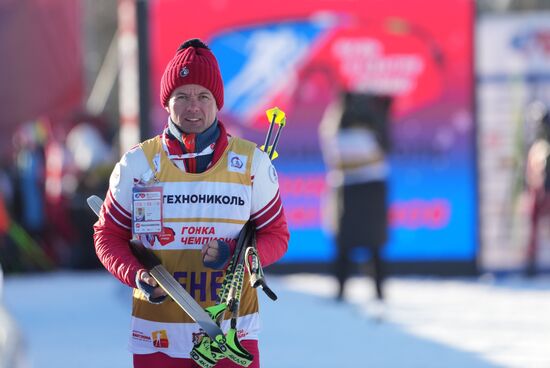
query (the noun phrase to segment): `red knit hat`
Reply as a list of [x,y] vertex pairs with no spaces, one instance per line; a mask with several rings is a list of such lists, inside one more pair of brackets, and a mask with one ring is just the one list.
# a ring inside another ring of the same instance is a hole
[[183,43],[177,50],[175,55],[166,67],[161,80],[160,89],[160,101],[163,106],[167,106],[170,96],[175,89],[183,85],[190,84],[195,84],[200,85],[209,90],[215,98],[218,110],[222,109],[224,102],[224,94],[223,83],[217,60],[207,45],[198,39],[192,39]]

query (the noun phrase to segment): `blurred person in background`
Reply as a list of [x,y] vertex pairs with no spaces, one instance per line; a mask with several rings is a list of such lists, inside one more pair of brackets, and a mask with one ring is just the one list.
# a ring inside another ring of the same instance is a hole
[[345,93],[327,108],[319,128],[320,143],[327,170],[327,186],[329,190],[324,211],[325,223],[334,235],[337,248],[333,271],[338,283],[337,300],[343,300],[346,281],[352,272],[354,261],[352,257],[354,248],[360,247],[367,248],[370,254],[370,261],[376,292],[376,298],[381,301],[384,297],[383,284],[385,269],[381,252],[388,238],[388,219],[387,186],[389,170],[386,156],[389,146],[387,119],[391,101],[389,97],[349,92]]
[[550,244],[550,113],[548,107],[538,100],[529,106],[529,118],[534,120],[536,131],[536,137],[534,141],[530,146],[527,154],[526,171],[525,175],[527,188],[530,201],[530,224],[527,251],[527,259],[526,274],[531,276],[536,274],[537,270],[537,255],[543,242]]
[[9,217],[9,209],[13,200],[13,187],[7,169],[7,165],[3,164],[0,167],[0,265],[4,264],[8,262],[12,262],[13,254],[14,251],[12,246],[8,243]]
[[46,238],[46,229],[47,223],[46,218],[45,195],[45,144],[47,133],[43,118],[23,124],[16,132],[13,139],[15,159],[14,182],[14,218],[45,250],[50,255],[55,253]]
[[[67,134],[66,141],[66,146],[71,155],[75,171],[77,171],[78,181],[82,182],[79,186],[87,186],[94,187],[99,179],[86,177],[90,175],[97,174],[97,170],[114,165],[114,151],[105,137],[105,133],[102,127],[105,124],[101,118],[85,115],[77,116],[74,124]],[[103,180],[101,185],[104,185]]]
[[48,227],[48,238],[53,247],[56,266],[67,267],[72,266],[73,260],[73,254],[78,245],[79,240],[74,227],[74,222],[69,210],[70,197],[72,194],[67,188],[65,177],[70,170],[71,165],[69,156],[62,138],[66,133],[61,126],[61,124],[56,124],[50,120],[46,120],[47,136],[45,144],[45,198]]
[[7,159],[4,161],[0,160],[0,191],[3,197],[6,208],[10,208],[11,209],[13,205],[14,195],[13,179],[12,178],[13,174],[13,170],[10,166]]
[[[217,60],[206,44],[196,38],[182,44],[168,63],[161,80],[161,104],[169,115],[165,129],[161,134],[138,145],[125,154],[112,172],[109,188],[94,233],[96,253],[106,269],[122,282],[134,289],[130,348],[136,368],[165,367],[197,367],[190,357],[194,338],[204,333],[175,303],[166,300],[166,296],[148,272],[131,253],[128,242],[133,236],[138,236],[144,245],[154,251],[171,274],[179,274],[178,280],[203,308],[216,304],[216,294],[222,282],[225,269],[236,246],[236,239],[244,224],[251,218],[255,226],[257,247],[262,265],[267,266],[279,260],[286,252],[289,234],[280,196],[276,172],[268,156],[253,143],[227,134],[225,126],[216,117],[224,102],[224,88]],[[237,328],[243,347],[255,356],[250,368],[260,367],[258,336],[260,325],[257,292],[245,281],[241,300]],[[135,200],[143,191],[157,191],[163,200],[155,204],[155,211],[165,216],[160,234],[139,232],[136,225],[139,205]],[[243,203],[206,203],[205,197],[211,196],[241,198]],[[222,358],[215,367],[238,367],[235,363]],[[228,327],[225,320],[221,328]]]
[[47,123],[45,118],[23,124],[13,136],[14,150],[14,159],[9,165],[6,161],[0,168],[0,262],[3,266],[5,272],[18,272],[44,270],[50,270],[53,265],[50,255],[55,254],[55,249],[49,236],[50,228],[48,220],[44,182],[45,143],[47,139]]
[[92,225],[96,220],[95,216],[86,205],[86,199],[91,195],[106,192],[108,187],[108,179],[111,171],[116,162],[114,152],[105,136],[105,121],[99,117],[81,113],[74,117],[74,123],[67,134],[65,144],[65,148],[70,159],[69,166],[62,176],[64,191],[69,199],[68,205],[71,216],[76,239],[71,262],[72,266],[79,269],[91,269],[101,267],[94,250]]
[[8,213],[12,210],[14,197],[14,189],[11,174],[11,170],[7,162],[0,161],[0,211],[3,211],[0,214],[0,229],[7,230],[7,225],[9,221],[9,217]]
[[4,172],[0,169],[0,265],[7,260],[9,260],[10,256],[9,254],[11,250],[8,247],[7,242],[8,238],[9,222],[9,217],[6,202],[4,199],[5,195],[4,189],[5,187],[2,182]]

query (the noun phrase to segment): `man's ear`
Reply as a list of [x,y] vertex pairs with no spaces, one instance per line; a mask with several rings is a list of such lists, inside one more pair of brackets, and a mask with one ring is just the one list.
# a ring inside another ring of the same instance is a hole
[[169,114],[170,112],[170,110],[168,106],[164,106],[164,108]]

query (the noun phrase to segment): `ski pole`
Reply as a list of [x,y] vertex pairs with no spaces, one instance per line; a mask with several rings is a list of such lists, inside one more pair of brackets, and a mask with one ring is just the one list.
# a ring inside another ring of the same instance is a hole
[[[223,282],[218,296],[219,304],[228,303],[228,295],[231,283],[236,269],[239,263],[243,264],[243,270],[248,253],[253,260],[254,267],[247,267],[250,275],[251,286],[254,288],[261,286],[264,291],[272,300],[276,300],[277,296],[266,284],[256,248],[255,237],[255,228],[251,221],[248,221],[240,232],[235,251],[226,271],[226,275]],[[277,107],[273,108],[266,110],[266,115],[270,123],[268,131],[266,135],[265,144],[259,148],[267,153],[270,159],[274,159],[278,157],[275,149],[278,143],[282,128],[286,125],[286,113]],[[269,145],[274,123],[279,125],[273,144]],[[218,311],[216,316],[219,323],[223,314]],[[249,250],[251,242],[253,250]]]
[[[271,160],[277,157],[276,154],[276,147],[278,143],[280,136],[282,130],[286,124],[286,118],[285,113],[278,109],[277,109],[278,114],[276,116],[274,113],[274,118],[273,118],[278,124],[279,125],[271,148],[269,151],[269,157]],[[268,109],[268,115],[269,113],[270,109],[269,111]]]
[[247,270],[250,275],[250,283],[253,288],[261,287],[269,298],[273,300],[277,300],[277,296],[269,287],[265,281],[263,270],[261,266],[258,253],[256,247],[248,247],[245,254],[245,262]]
[[[270,123],[266,137],[264,145],[261,147],[269,147],[269,143],[273,129],[277,116],[277,115],[275,112],[270,118],[268,114],[268,118],[270,121]],[[272,109],[269,110],[277,109],[276,107]]]
[[[216,343],[212,341],[208,336],[203,336],[200,342],[194,345],[192,353],[208,356],[212,361],[216,361],[224,357],[226,357],[237,364],[246,367],[252,363],[254,356],[245,349],[240,343],[238,339],[236,326],[245,270],[243,266],[243,245],[250,243],[250,238],[253,234],[253,231],[241,231],[238,238],[236,250],[232,257],[228,266],[226,272],[222,285],[218,294],[218,301],[216,305],[206,308],[206,310],[217,324],[220,325],[227,309],[231,314],[230,327],[225,335],[226,339],[226,351],[222,353],[218,348]],[[246,222],[244,230],[252,226],[250,222]]]
[[[265,280],[259,257],[256,249],[255,234],[254,226],[248,221],[242,231],[253,233],[252,238],[252,246],[242,246],[239,248],[239,252],[245,252],[242,262],[246,262],[247,269],[250,275],[250,283],[253,288],[260,286],[269,298],[273,300],[277,300],[277,295],[269,288]],[[271,161],[272,160],[278,157],[276,150],[282,130],[286,124],[286,113],[277,107],[274,107],[265,111],[270,124],[266,138],[265,144],[260,148],[267,153]],[[279,125],[273,142],[270,147],[269,142],[273,126],[275,123]],[[248,259],[250,256],[251,260]]]
[[[229,309],[232,313],[232,320],[231,325],[236,324],[236,320],[238,316],[238,308],[242,287],[242,281],[244,277],[245,265],[250,275],[250,283],[253,288],[261,286],[263,291],[273,300],[277,299],[276,295],[267,285],[261,265],[256,247],[255,234],[255,229],[252,221],[247,221],[239,235],[234,253],[226,270],[226,274],[219,292],[217,305],[207,308],[213,320],[220,324],[226,309]],[[278,155],[275,149],[278,143],[282,129],[286,124],[286,114],[276,106],[265,111],[270,125],[266,135],[265,144],[259,148],[268,153],[270,160],[275,159]],[[273,144],[269,147],[269,143],[273,129],[274,123],[279,125]]]
[[[278,157],[278,155],[275,150],[281,133],[282,127],[286,126],[286,114],[281,110],[277,107],[274,107],[265,111],[270,124],[266,137],[265,144],[259,148],[267,153],[270,159],[272,160]],[[269,143],[271,136],[274,124],[279,125],[274,141],[271,146]]]

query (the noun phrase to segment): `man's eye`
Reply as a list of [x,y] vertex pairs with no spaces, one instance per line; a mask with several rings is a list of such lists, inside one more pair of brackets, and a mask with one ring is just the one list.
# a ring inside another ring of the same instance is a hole
[[202,100],[206,100],[204,101],[209,100],[210,100],[210,97],[207,95],[201,95],[200,98]]

